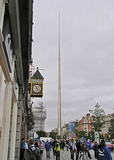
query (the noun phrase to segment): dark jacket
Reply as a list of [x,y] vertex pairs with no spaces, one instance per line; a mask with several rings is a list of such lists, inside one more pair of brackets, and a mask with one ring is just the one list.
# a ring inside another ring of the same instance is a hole
[[34,146],[30,146],[27,150],[25,150],[23,158],[23,160],[32,160],[30,159],[37,160],[41,160],[40,152],[39,149]]
[[97,160],[98,158],[98,144],[95,144],[93,150],[94,148],[94,155]]
[[81,150],[81,146],[79,141],[76,141],[77,152],[79,152]]

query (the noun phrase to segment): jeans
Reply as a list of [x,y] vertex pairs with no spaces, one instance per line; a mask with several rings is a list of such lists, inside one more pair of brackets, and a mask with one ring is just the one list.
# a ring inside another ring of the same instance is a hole
[[46,157],[49,158],[50,158],[50,150],[46,149]]
[[74,160],[74,151],[73,150],[69,151],[71,152],[71,159]]
[[82,160],[88,160],[88,152],[86,152],[84,151],[82,156]]

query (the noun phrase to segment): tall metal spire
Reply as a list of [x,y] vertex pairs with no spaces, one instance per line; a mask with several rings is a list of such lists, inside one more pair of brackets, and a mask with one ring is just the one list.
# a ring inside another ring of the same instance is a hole
[[58,135],[61,136],[61,72],[60,59],[60,11],[59,13],[59,33],[58,46]]

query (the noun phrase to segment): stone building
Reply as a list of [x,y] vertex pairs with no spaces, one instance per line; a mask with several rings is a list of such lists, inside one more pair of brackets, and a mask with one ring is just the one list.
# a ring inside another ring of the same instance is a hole
[[110,126],[110,120],[114,118],[114,114],[109,114],[105,116],[105,123],[102,129],[101,133],[102,133],[104,137],[108,137],[106,136],[110,137],[109,132],[108,134],[108,130]]
[[40,105],[33,107],[34,121],[34,127],[32,131],[35,132],[40,131],[44,131],[44,127],[46,116],[46,112],[45,107],[44,107],[42,102],[41,101]]
[[32,42],[32,30],[33,0],[0,0],[0,104],[1,102],[0,109],[0,160],[20,160],[20,146],[21,138],[25,137],[26,139],[28,130],[32,128],[31,109],[31,103],[28,90],[29,76],[29,67],[31,58]]

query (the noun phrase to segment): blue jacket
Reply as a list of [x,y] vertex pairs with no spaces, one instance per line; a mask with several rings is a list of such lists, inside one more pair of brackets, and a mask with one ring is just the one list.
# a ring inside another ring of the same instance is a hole
[[112,157],[109,149],[107,146],[103,147],[104,151],[105,149],[105,155],[107,160],[112,160]]
[[47,141],[45,144],[45,146],[46,150],[50,150],[51,149],[51,145],[50,142]]
[[102,149],[106,152],[104,152],[106,160],[107,159],[108,160],[112,160],[112,157],[109,149],[105,144],[102,144],[98,145],[98,147],[101,151]]
[[86,145],[89,150],[91,150],[92,149],[91,144],[89,141],[86,141]]

